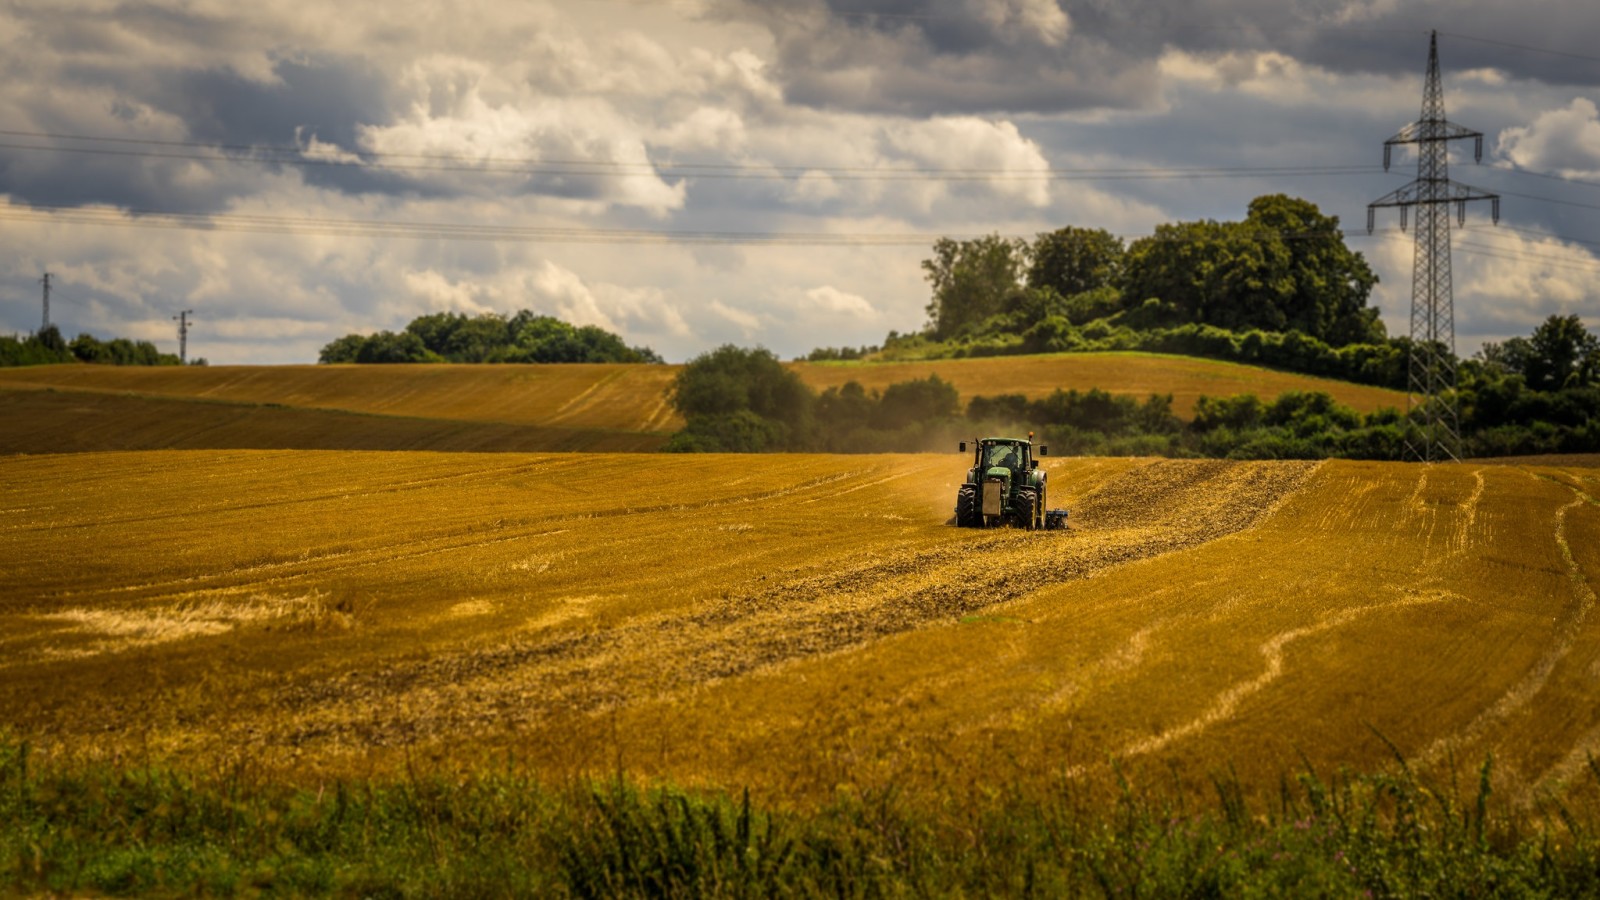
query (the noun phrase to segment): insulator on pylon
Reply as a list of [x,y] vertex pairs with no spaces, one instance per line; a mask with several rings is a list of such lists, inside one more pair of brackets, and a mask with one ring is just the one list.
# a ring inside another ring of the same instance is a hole
[[1391,161],[1391,145],[1385,142],[1383,154],[1383,166],[1385,173],[1390,169]]
[[1400,230],[1404,233],[1407,229],[1407,220],[1409,207],[1405,206],[1400,206]]
[[1492,198],[1492,219],[1494,224],[1497,226],[1500,218],[1500,198],[1496,196]]
[[1475,162],[1481,163],[1483,152],[1483,136],[1480,134],[1475,137]]
[[1465,201],[1457,201],[1457,210],[1458,226],[1464,226],[1465,222],[1466,206]]

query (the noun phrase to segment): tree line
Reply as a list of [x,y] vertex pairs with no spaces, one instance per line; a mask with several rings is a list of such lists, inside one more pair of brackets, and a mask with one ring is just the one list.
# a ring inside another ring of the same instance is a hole
[[[1186,423],[1172,411],[1172,395],[1152,395],[1142,400],[1101,390],[1060,390],[1036,400],[1017,394],[972,397],[964,406],[956,388],[935,374],[869,391],[855,381],[817,393],[768,351],[725,346],[693,358],[678,374],[670,400],[686,423],[665,448],[677,452],[757,452],[768,451],[879,452],[938,451],[979,433],[1019,434],[1034,431],[1059,454],[1278,459],[1405,459],[1408,424],[1402,411],[1388,408],[1364,415],[1321,392],[1288,392],[1268,402],[1251,395],[1198,399],[1194,418]],[[1600,452],[1600,341],[1574,317],[1555,316],[1526,338],[1514,338],[1461,365],[1457,393],[1464,450],[1469,457]]]
[[[56,326],[50,325],[29,336],[0,335],[0,367],[55,364],[60,363],[87,363],[109,365],[181,365],[179,355],[160,352],[152,342],[117,338],[103,341],[87,333],[80,334],[70,342],[65,340]],[[205,365],[207,360],[200,358],[192,362],[197,365]]]
[[648,347],[629,347],[620,336],[594,325],[576,326],[556,318],[522,310],[508,317],[493,312],[470,316],[460,313],[443,312],[416,317],[401,332],[381,331],[366,335],[352,333],[328,343],[319,353],[319,363],[662,363],[662,358]]

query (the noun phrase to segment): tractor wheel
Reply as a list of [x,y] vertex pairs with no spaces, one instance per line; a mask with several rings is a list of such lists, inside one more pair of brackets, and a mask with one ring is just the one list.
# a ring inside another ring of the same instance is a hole
[[956,525],[960,527],[980,527],[982,523],[982,518],[975,486],[969,484],[961,487],[958,491],[955,511]]
[[1016,492],[1016,500],[1014,506],[1014,511],[1018,520],[1025,523],[1027,529],[1032,530],[1036,527],[1039,507],[1038,497],[1036,491],[1029,489],[1021,489]]

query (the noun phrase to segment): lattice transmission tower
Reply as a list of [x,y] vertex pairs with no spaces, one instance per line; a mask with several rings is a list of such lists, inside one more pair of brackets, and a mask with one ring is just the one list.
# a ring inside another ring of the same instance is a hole
[[180,341],[180,360],[183,364],[187,364],[186,348],[187,338],[190,327],[190,318],[193,314],[193,310],[182,310],[180,314],[170,317],[175,321],[179,322],[178,332]]
[[1481,162],[1483,134],[1447,121],[1437,53],[1437,32],[1431,33],[1421,117],[1384,143],[1384,169],[1389,170],[1392,148],[1402,144],[1417,144],[1418,166],[1417,179],[1368,205],[1368,233],[1374,230],[1376,209],[1399,206],[1401,230],[1405,230],[1409,208],[1417,207],[1410,327],[1411,349],[1408,364],[1408,410],[1407,453],[1420,461],[1459,460],[1461,453],[1457,399],[1451,258],[1450,206],[1455,205],[1458,223],[1464,225],[1467,201],[1491,200],[1493,221],[1499,221],[1499,195],[1448,179],[1448,141],[1473,138],[1475,161]]

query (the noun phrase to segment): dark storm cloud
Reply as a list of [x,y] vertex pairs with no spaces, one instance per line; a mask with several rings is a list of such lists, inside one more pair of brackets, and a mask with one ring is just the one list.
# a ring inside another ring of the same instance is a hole
[[194,139],[221,144],[284,146],[312,136],[345,149],[355,149],[360,125],[384,125],[390,123],[391,90],[385,77],[358,64],[335,61],[308,63],[284,60],[273,65],[277,83],[257,82],[227,71],[181,71],[164,80],[159,96],[148,100],[185,121]]
[[[134,120],[141,108],[182,122],[184,140],[205,146],[185,147],[38,138],[8,138],[0,152],[0,191],[32,204],[54,206],[99,204],[190,213],[216,212],[234,198],[259,191],[263,175],[286,167],[260,160],[286,156],[280,151],[312,138],[347,150],[355,147],[359,125],[389,122],[389,88],[378,74],[347,63],[279,61],[274,67],[275,82],[252,81],[228,69],[167,69],[133,75],[90,64],[66,65],[59,74],[65,85],[120,85],[108,112],[113,119]],[[351,193],[418,193],[417,188],[396,175],[350,166],[299,165],[308,183]],[[28,109],[34,127],[44,133],[98,135],[108,129],[80,121],[82,111],[35,104]],[[131,120],[118,137],[172,137],[140,132],[138,122]],[[195,178],[196,167],[210,171],[210,178]],[[230,160],[207,161],[218,155]]]
[[[791,102],[815,107],[916,115],[995,112],[1003,113],[1142,108],[1157,100],[1157,61],[1168,47],[1203,56],[1250,51],[1279,53],[1334,72],[1403,75],[1424,69],[1428,31],[1438,29],[1449,69],[1496,68],[1515,78],[1570,85],[1600,85],[1600,53],[1592,48],[1592,35],[1600,32],[1600,5],[1548,0],[1517,4],[1432,0],[1384,5],[1348,0],[1214,0],[1178,5],[1162,0],[956,0],[938,4],[896,0],[731,0],[726,13],[762,23],[775,36],[777,51],[775,74]],[[1053,4],[1071,23],[1064,37],[1033,27],[1026,13]]]
[[912,115],[1024,110],[1045,112],[1106,106],[1133,108],[1153,98],[1157,82],[1144,56],[1098,41],[1070,38],[1076,28],[1062,15],[1057,32],[1041,26],[1036,15],[1050,9],[1051,0],[1034,3],[951,3],[936,7],[899,0],[866,0],[862,2],[791,0],[787,2],[741,4],[732,14],[761,22],[775,35],[777,54],[775,72],[790,102],[816,107]]

